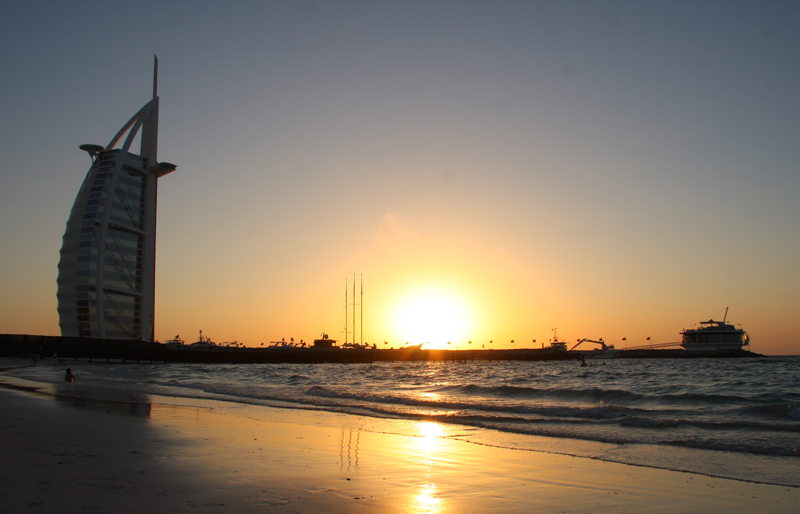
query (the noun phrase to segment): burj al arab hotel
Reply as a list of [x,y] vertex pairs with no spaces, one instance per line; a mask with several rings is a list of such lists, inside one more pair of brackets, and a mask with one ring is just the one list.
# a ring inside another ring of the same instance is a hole
[[[175,170],[176,165],[157,161],[159,102],[157,91],[158,58],[154,66],[153,97],[119,131],[105,147],[97,145],[82,145],[80,149],[89,153],[92,163],[72,208],[66,227],[58,267],[57,292],[59,320],[62,336],[77,336],[116,339],[154,340],[154,328],[157,184],[159,178]],[[141,130],[139,154],[133,153],[130,147]]]

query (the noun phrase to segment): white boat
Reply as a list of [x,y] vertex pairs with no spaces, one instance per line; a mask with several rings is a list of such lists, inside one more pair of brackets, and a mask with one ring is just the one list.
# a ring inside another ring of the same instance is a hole
[[377,348],[373,345],[373,346],[363,344],[355,343],[344,343],[342,346],[343,349],[373,349]]
[[[574,352],[579,353],[583,358],[598,359],[611,359],[619,357],[619,350],[615,349],[613,345],[607,345],[601,340],[597,341],[583,338],[579,340],[577,344],[570,349],[570,352]],[[576,348],[584,342],[593,343],[601,345],[601,349],[589,350],[591,351],[576,350]]]
[[749,336],[743,329],[737,328],[731,324],[726,322],[727,318],[728,308],[726,308],[725,315],[723,321],[716,321],[712,319],[705,321],[701,321],[699,328],[686,329],[681,332],[682,336],[681,346],[685,349],[691,351],[713,351],[740,350],[745,346],[749,346]]
[[557,333],[557,329],[553,327],[554,336],[550,342],[549,349],[557,351],[567,351],[567,343],[558,339]]

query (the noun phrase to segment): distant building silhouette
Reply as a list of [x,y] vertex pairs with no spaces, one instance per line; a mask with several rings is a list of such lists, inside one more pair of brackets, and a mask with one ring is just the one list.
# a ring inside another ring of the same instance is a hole
[[[108,338],[154,340],[154,315],[157,179],[175,170],[175,165],[157,162],[159,100],[157,93],[157,78],[158,62],[156,57],[154,67],[153,98],[128,121],[105,148],[98,145],[82,145],[81,149],[90,153],[92,163],[73,206],[66,227],[58,267],[58,313],[62,336],[82,336]],[[141,146],[139,155],[128,151],[141,128]],[[128,133],[121,148],[114,147]]]

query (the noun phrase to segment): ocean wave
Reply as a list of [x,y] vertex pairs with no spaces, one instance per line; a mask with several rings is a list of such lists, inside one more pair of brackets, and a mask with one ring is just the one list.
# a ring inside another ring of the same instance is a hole
[[576,388],[541,388],[503,385],[499,386],[484,386],[472,384],[464,385],[446,385],[433,387],[429,389],[437,392],[447,392],[455,394],[476,395],[492,397],[513,398],[547,398],[570,399],[601,401],[621,401],[636,402],[647,399],[647,396],[634,392],[617,389],[589,388],[584,389]]
[[636,417],[628,417],[619,420],[619,424],[627,427],[650,428],[655,428],[662,429],[678,427],[687,423],[686,420],[678,419],[650,418]]
[[[752,406],[746,406],[741,409],[741,414],[752,415],[756,415],[762,418],[764,417],[769,418],[795,420],[800,420],[800,404],[794,403],[777,403],[775,404],[764,404]],[[800,430],[800,424],[797,424],[798,430]]]
[[786,457],[800,457],[800,448],[775,445],[761,445],[736,441],[726,440],[702,440],[688,439],[690,440],[666,441],[661,441],[658,444],[688,448],[730,452],[739,453],[748,453],[756,455],[762,455]]
[[754,399],[741,395],[708,394],[693,392],[687,392],[678,394],[666,394],[659,396],[654,396],[653,400],[658,403],[665,404],[679,404],[701,406],[710,405],[708,406],[733,405],[754,402]]
[[298,384],[296,383],[306,382],[310,380],[310,377],[303,375],[299,375],[295,374],[288,377],[287,381],[292,384]]
[[382,394],[341,391],[322,386],[313,386],[304,393],[309,396],[359,401],[369,403],[390,404],[426,408],[458,410],[472,410],[494,412],[503,412],[521,414],[535,414],[544,416],[565,417],[574,417],[604,419],[618,418],[636,410],[631,408],[608,404],[593,406],[496,404],[490,403],[449,401],[428,400],[423,398],[405,397],[388,394]]

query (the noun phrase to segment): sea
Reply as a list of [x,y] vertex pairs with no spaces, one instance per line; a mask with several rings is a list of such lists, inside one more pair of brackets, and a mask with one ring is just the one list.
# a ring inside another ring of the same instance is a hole
[[368,364],[152,364],[68,362],[79,382],[64,384],[64,367],[47,361],[5,370],[2,375],[46,385],[54,395],[78,398],[102,398],[142,405],[161,402],[196,404],[197,399],[277,408],[336,412],[359,420],[359,430],[415,435],[415,427],[423,422],[442,425],[441,435],[479,444],[525,451],[554,453],[754,482],[800,487],[800,357],[782,357],[671,359],[614,359],[588,362],[584,368],[576,361],[501,361],[379,362]]

